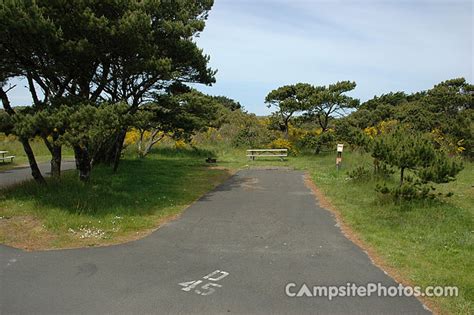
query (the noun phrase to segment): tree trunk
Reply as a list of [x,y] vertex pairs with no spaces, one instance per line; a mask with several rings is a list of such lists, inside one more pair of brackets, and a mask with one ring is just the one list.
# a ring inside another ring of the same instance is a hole
[[140,158],[142,158],[144,157],[142,149],[142,147],[144,136],[145,131],[143,130],[138,131],[140,132],[140,136],[137,144],[138,154]]
[[[29,143],[28,138],[21,137],[20,141],[28,158],[28,159],[32,173],[32,177],[39,183],[44,184],[46,183],[37,164],[33,151]],[[0,98],[2,102],[4,108],[7,113],[11,116],[17,115],[11,106],[7,93],[9,91],[5,91],[0,85]]]
[[401,187],[404,181],[404,172],[405,168],[402,167],[401,169],[400,178],[400,185]]
[[109,141],[104,142],[102,146],[98,148],[94,155],[93,160],[94,165],[98,164],[102,164],[109,165],[113,162],[113,156],[114,156],[113,152],[115,152],[115,145],[118,133],[110,137]]
[[46,183],[37,164],[33,151],[29,143],[28,139],[21,138],[20,141],[22,144],[25,152],[28,158],[28,159],[32,173],[32,177],[39,183],[42,184],[46,184]]
[[284,138],[287,139],[289,138],[289,119],[286,119],[284,122]]
[[380,166],[380,161],[378,159],[374,158],[373,163],[374,170],[374,174],[379,174]]
[[315,148],[314,154],[318,155],[321,151],[321,145],[318,143]]
[[101,144],[98,149],[97,147],[92,160],[94,165],[99,164],[112,165],[115,161],[115,157],[118,144],[122,131],[122,129],[115,132],[105,141]]
[[53,147],[51,163],[51,173],[52,177],[56,178],[60,178],[61,170],[62,150],[62,149],[61,145],[55,145],[54,143]]
[[56,143],[59,137],[58,133],[53,133],[53,140],[51,143],[46,136],[43,136],[43,138],[44,142],[51,154],[51,159],[50,163],[51,167],[51,173],[52,177],[57,178],[61,177],[60,176],[61,170],[62,150],[62,146]]
[[154,138],[158,135],[159,131],[158,129],[155,129],[151,134],[147,144],[146,144],[145,148],[141,151],[140,150],[140,155],[141,157],[145,157],[151,150],[153,146],[164,138],[164,134],[158,136],[158,138]]
[[79,145],[75,145],[74,148],[75,157],[76,161],[76,167],[79,172],[79,176],[80,180],[86,182],[89,180],[91,171],[91,160],[89,154],[89,153],[86,147],[80,147]]
[[113,171],[116,172],[118,168],[123,148],[123,144],[126,136],[127,128],[123,128],[120,132],[117,138],[117,140],[115,144],[115,149],[114,164]]

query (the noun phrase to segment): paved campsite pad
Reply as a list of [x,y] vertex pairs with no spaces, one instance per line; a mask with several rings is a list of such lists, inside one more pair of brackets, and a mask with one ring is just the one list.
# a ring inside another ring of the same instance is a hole
[[141,240],[121,245],[107,247],[39,252],[26,252],[1,246],[1,293],[2,313],[172,313],[176,314],[197,313],[203,314],[230,313],[355,314],[417,314],[428,313],[415,298],[388,297],[348,298],[327,299],[310,297],[290,298],[284,294],[285,283],[292,282],[313,285],[344,285],[348,282],[363,284],[370,282],[380,282],[386,285],[396,285],[394,281],[372,263],[364,252],[343,236],[331,213],[318,206],[312,193],[304,184],[303,173],[289,170],[242,170],[187,209],[180,219],[170,222],[149,236]]
[[[32,180],[33,178],[31,174],[31,170],[29,166],[25,166],[23,167],[17,167],[12,169],[0,171],[0,188],[2,188],[16,184],[28,180]],[[45,162],[37,164],[43,176],[49,176],[50,174],[51,167],[49,162]],[[63,171],[73,169],[75,168],[75,161],[67,160],[61,162],[61,168]]]

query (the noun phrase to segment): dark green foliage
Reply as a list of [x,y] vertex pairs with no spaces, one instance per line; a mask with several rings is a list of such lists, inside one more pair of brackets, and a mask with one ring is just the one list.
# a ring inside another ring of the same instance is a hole
[[391,92],[387,94],[383,94],[380,96],[374,96],[374,98],[367,101],[361,105],[360,109],[371,111],[376,110],[380,106],[387,106],[394,107],[404,103],[408,102],[410,96],[403,92]]
[[176,95],[169,95],[156,98],[154,103],[148,104],[141,109],[153,112],[154,116],[149,120],[155,124],[154,128],[167,133],[172,133],[175,138],[180,139],[188,139],[197,131],[202,130],[211,124],[215,120],[219,104],[213,98],[194,90],[190,92]]
[[346,110],[351,109],[356,109],[359,105],[359,100],[353,98],[344,94],[352,90],[356,87],[356,83],[348,81],[341,81],[334,84],[330,84],[329,86],[318,86],[314,87],[309,99],[307,110],[305,116],[310,119],[316,121],[324,133],[328,130],[330,121],[333,116],[341,116],[346,114]]
[[324,132],[319,134],[308,133],[302,137],[302,138],[299,142],[300,146],[307,148],[313,149],[315,154],[317,154],[324,150],[333,150],[336,145],[336,138],[334,132]]
[[[2,88],[2,101],[5,107],[6,91],[3,87],[7,79],[14,77],[26,77],[33,101],[32,115],[62,106],[93,106],[100,107],[103,102],[110,104],[120,103],[129,107],[126,111],[120,110],[117,115],[131,115],[154,94],[166,92],[172,94],[184,87],[184,82],[211,84],[215,81],[215,71],[207,67],[209,59],[197,46],[193,39],[204,27],[208,12],[214,4],[212,0],[157,1],[153,0],[116,1],[102,0],[78,1],[23,1],[7,0],[0,3],[0,84]],[[94,151],[90,144],[100,142],[102,149],[97,152],[97,161],[114,161],[116,169],[128,125],[124,124],[119,129],[111,128],[107,141],[91,139],[91,131],[79,128],[74,129],[74,138],[87,138],[92,141],[82,141],[74,152],[81,152],[80,157],[87,158],[87,151]],[[39,132],[53,153],[58,151],[57,140],[66,130],[51,130],[48,118],[39,131],[31,126],[22,126],[21,131]],[[83,111],[74,108],[75,115],[91,118],[93,111],[89,108]],[[21,120],[22,124],[34,123],[27,117]],[[77,130],[83,130],[86,134],[79,136]],[[118,120],[128,121],[125,117]],[[80,164],[89,165],[89,161]],[[105,120],[104,125],[110,124]]]
[[226,108],[232,111],[243,109],[242,105],[239,102],[225,96],[212,96],[211,98]]
[[240,130],[232,141],[232,145],[235,147],[250,148],[256,148],[260,147],[265,146],[269,143],[274,139],[267,129],[262,126],[250,124],[245,124]]
[[335,137],[338,142],[344,142],[349,144],[355,150],[367,150],[369,144],[371,140],[363,131],[363,130],[357,127],[352,125],[348,117],[344,117],[335,121]]
[[14,126],[10,116],[2,109],[0,109],[0,132],[2,132],[8,135],[9,134],[10,134]]
[[348,172],[348,176],[351,180],[358,181],[369,181],[372,177],[372,173],[370,170],[363,166],[359,166],[354,169]]
[[269,108],[273,106],[277,109],[272,116],[275,123],[273,125],[278,124],[280,129],[284,134],[287,139],[288,137],[288,128],[290,120],[294,115],[309,108],[309,100],[312,94],[314,94],[314,87],[306,83],[298,83],[293,85],[285,85],[270,92],[265,98],[265,102]]
[[[288,127],[291,119],[311,121],[321,128],[323,134],[329,129],[329,124],[334,117],[343,115],[347,109],[358,108],[359,101],[344,94],[354,89],[356,85],[355,82],[346,81],[342,81],[328,86],[316,86],[306,83],[299,83],[292,85],[286,85],[270,92],[265,99],[268,107],[274,106],[278,109],[272,114],[270,127],[274,130],[279,130],[283,132],[286,138],[288,138]],[[312,142],[315,146],[315,152],[319,152],[322,145],[329,144],[330,139],[322,138],[318,138],[303,140],[304,145],[308,145]],[[303,113],[303,117],[293,118],[297,113]]]
[[348,172],[348,176],[351,180],[364,182],[368,182],[372,180],[382,180],[390,179],[394,172],[394,171],[391,167],[384,163],[377,162],[377,164],[374,164],[374,168],[372,170],[364,165],[360,165],[353,169]]
[[[400,170],[400,186],[390,190],[393,196],[399,198],[412,199],[416,196],[422,198],[426,197],[429,191],[425,185],[429,183],[445,183],[454,180],[457,173],[462,170],[462,165],[457,159],[447,156],[444,152],[437,150],[430,138],[416,131],[405,129],[401,126],[391,132],[375,138],[372,147],[372,157],[379,163],[385,163]],[[405,173],[409,170],[415,177],[414,179]]]
[[384,163],[374,159],[374,168],[373,172],[376,177],[386,179],[390,178],[395,172],[395,170],[386,163]]
[[118,130],[131,119],[130,115],[125,113],[127,108],[125,104],[121,103],[113,104],[104,103],[99,106],[88,105],[84,105],[73,108],[69,107],[63,107],[55,114],[63,116],[61,122],[67,124],[66,130],[62,138],[72,146],[87,147],[92,158],[106,142],[109,136]]
[[[211,97],[194,90],[189,91],[190,92],[175,95],[165,94],[156,96],[153,102],[141,106],[138,111],[134,114],[132,126],[136,128],[140,133],[140,137],[138,141],[138,153],[142,157],[148,154],[153,146],[164,138],[165,135],[175,139],[190,141],[195,132],[203,130],[215,122],[221,105]],[[149,132],[149,136],[145,139],[145,132]]]
[[431,199],[436,198],[434,194],[430,193],[430,189],[427,185],[423,185],[420,181],[413,182],[413,181],[408,180],[401,185],[402,186],[397,186],[389,189],[386,185],[377,185],[375,190],[382,194],[389,194],[396,200],[402,200],[407,201],[419,199],[425,199],[429,198]]
[[473,157],[474,135],[474,86],[470,84],[463,78],[457,78],[440,83],[429,90],[408,95],[403,92],[391,93],[376,97],[362,104],[358,110],[344,119],[352,126],[362,129],[376,126],[383,121],[396,120],[412,129],[424,132],[431,132],[435,130],[443,136],[443,144],[448,146],[443,149],[454,155],[458,153],[457,144],[461,142],[464,148],[463,155]]

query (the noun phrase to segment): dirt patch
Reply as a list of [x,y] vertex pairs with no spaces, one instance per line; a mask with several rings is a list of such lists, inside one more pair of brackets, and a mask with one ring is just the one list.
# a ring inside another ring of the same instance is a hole
[[28,251],[42,251],[71,249],[89,247],[97,247],[117,245],[138,240],[143,238],[149,235],[167,223],[179,218],[180,214],[178,214],[158,219],[153,228],[136,231],[116,236],[110,239],[99,239],[87,238],[83,239],[74,235],[57,235],[48,231],[44,228],[39,220],[32,217],[16,217],[6,220],[0,220],[0,233],[1,243],[13,247]]
[[23,249],[28,251],[42,249],[51,246],[52,241],[54,241],[57,236],[46,229],[43,225],[40,219],[30,216],[15,216],[13,217],[2,217],[0,220],[0,235],[1,243],[14,247]]
[[245,177],[247,178],[243,178],[240,182],[240,186],[246,191],[261,190],[263,190],[263,187],[258,185],[259,181],[257,178]]
[[152,228],[129,232],[129,233],[116,236],[110,239],[99,239],[95,240],[91,239],[80,239],[76,237],[72,238],[68,241],[67,245],[56,248],[41,248],[41,250],[56,250],[69,249],[89,247],[96,247],[111,246],[136,241],[140,239],[144,238],[160,228],[167,223],[177,219],[181,216],[181,213],[161,218],[157,220]]
[[[321,207],[333,213],[336,219],[337,224],[342,232],[346,237],[360,248],[367,253],[373,264],[381,269],[397,282],[405,286],[414,286],[414,284],[409,280],[397,269],[389,265],[383,258],[379,256],[375,249],[361,239],[359,235],[345,222],[343,217],[339,210],[335,207],[334,207],[330,201],[314,183],[309,174],[306,173],[304,177],[306,186],[311,189]],[[424,297],[417,297],[417,299],[427,307],[434,314],[442,314],[439,307],[431,300]]]

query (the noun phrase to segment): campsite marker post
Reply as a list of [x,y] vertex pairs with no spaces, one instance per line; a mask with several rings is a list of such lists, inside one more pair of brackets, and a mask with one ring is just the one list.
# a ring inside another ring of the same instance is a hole
[[337,149],[336,166],[339,171],[339,169],[342,163],[342,156],[343,148],[343,144],[337,144]]

